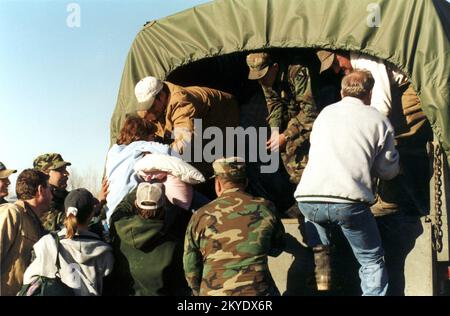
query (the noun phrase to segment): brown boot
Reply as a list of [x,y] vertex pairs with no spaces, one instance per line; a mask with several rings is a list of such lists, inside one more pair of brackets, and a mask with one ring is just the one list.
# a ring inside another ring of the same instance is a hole
[[321,245],[313,248],[315,265],[315,275],[317,287],[317,291],[327,291],[331,290],[331,281],[332,283],[331,276],[331,255],[330,246]]

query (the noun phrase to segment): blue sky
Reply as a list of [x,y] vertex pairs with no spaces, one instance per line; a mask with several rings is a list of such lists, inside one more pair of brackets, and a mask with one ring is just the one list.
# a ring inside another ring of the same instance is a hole
[[[78,170],[82,173],[92,168],[102,173],[105,156],[109,146],[109,122],[116,103],[117,94],[126,57],[133,39],[145,22],[164,17],[208,1],[204,0],[170,0],[124,1],[114,0],[64,1],[60,0],[50,1],[15,1],[0,0],[0,40],[2,44],[0,51],[0,134],[2,138],[0,149],[0,160],[10,168],[21,170],[32,166],[33,159],[40,154],[48,152],[58,152]],[[80,28],[68,28],[66,21],[71,12],[66,11],[70,3],[78,3],[80,10]],[[10,194],[15,189],[11,185]]]

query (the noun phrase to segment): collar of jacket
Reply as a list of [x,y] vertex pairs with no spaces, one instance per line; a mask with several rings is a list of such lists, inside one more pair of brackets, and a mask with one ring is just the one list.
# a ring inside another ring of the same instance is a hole
[[370,106],[365,104],[364,103],[361,99],[355,97],[347,96],[343,98],[342,99],[340,102],[342,102],[344,104],[352,104],[366,106]]
[[60,200],[64,201],[69,192],[65,189],[62,189],[57,187],[50,184],[51,191],[53,195],[53,200]]
[[222,196],[229,193],[240,192],[245,193],[245,191],[240,188],[231,188],[233,189],[228,189],[223,191],[221,195]]
[[22,209],[25,215],[31,217],[34,222],[35,222],[37,226],[39,226],[41,231],[43,232],[44,230],[40,219],[38,215],[37,215],[29,204],[22,200],[18,200],[18,201],[14,203],[17,206],[21,209]]

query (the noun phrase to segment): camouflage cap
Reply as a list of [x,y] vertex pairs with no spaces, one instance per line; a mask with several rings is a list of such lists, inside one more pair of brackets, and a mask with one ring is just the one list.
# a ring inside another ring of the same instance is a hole
[[270,66],[273,62],[271,56],[267,53],[262,52],[264,53],[254,53],[247,55],[246,61],[248,66],[250,70],[249,72],[248,79],[252,80],[256,80],[260,79],[264,77],[268,71]]
[[335,58],[335,54],[333,52],[324,50],[320,50],[316,53],[321,63],[320,73],[324,72],[325,71],[331,67],[333,63]]
[[242,158],[238,157],[231,157],[227,158],[216,159],[213,163],[214,177],[219,176],[227,178],[234,180],[244,179],[247,177],[246,173],[245,162]]
[[33,162],[33,166],[34,168],[43,172],[48,172],[46,171],[58,169],[65,166],[70,166],[71,164],[70,162],[64,161],[61,155],[57,153],[47,153],[37,157]]
[[17,170],[11,169],[7,169],[5,165],[1,162],[0,163],[0,179],[5,179],[9,177],[12,174],[17,172]]

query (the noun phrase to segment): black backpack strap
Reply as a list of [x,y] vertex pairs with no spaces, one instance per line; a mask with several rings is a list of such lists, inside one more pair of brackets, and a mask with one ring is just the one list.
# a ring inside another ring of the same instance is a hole
[[50,235],[54,238],[56,245],[57,250],[56,257],[56,261],[55,263],[57,270],[56,274],[59,274],[60,268],[61,270],[59,257],[60,243],[60,238],[57,232],[50,232]]

